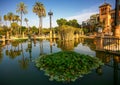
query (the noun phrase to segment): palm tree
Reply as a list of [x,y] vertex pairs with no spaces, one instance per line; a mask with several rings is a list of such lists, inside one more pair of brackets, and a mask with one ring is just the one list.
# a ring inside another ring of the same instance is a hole
[[[14,15],[13,20],[14,24],[16,24],[17,25],[16,30],[13,31],[16,31],[16,34],[19,34],[19,30],[20,32],[19,27],[18,21],[20,21],[20,19],[18,15]],[[16,22],[17,23],[14,22],[15,20]]]
[[[10,23],[10,28],[12,23],[11,21],[13,21],[14,14],[12,12],[8,12],[7,14],[8,20]],[[10,30],[10,37],[12,34],[12,27]]]
[[24,20],[25,21],[28,28],[28,34],[29,32],[28,20],[26,17]]
[[45,17],[46,15],[46,10],[44,6],[41,2],[36,2],[33,8],[33,12],[37,14],[35,15],[38,15],[39,19],[39,35],[43,34],[42,33],[42,17]]
[[13,15],[12,21],[14,22],[15,21],[19,22],[18,21],[19,16],[17,15]]
[[18,15],[17,16],[16,14],[15,19],[18,24],[18,21],[20,21],[20,19]]
[[[21,2],[17,5],[17,9],[16,12],[19,13],[20,13],[21,19],[21,24],[20,24],[22,27],[22,17],[24,13],[25,15],[28,11],[27,10],[27,6],[22,2]],[[20,29],[20,33],[21,35],[21,31]]]
[[6,15],[4,15],[4,21],[6,21],[6,27],[7,25],[8,16]]
[[10,11],[7,15],[8,21],[10,21],[10,26],[11,24],[11,22],[13,19],[14,14],[11,12]]

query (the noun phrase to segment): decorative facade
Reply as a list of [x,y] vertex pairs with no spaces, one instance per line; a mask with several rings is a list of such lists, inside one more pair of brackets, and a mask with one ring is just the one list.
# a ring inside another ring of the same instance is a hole
[[105,3],[99,7],[99,18],[100,22],[104,24],[103,32],[106,33],[111,32],[111,5],[107,3]]
[[[95,14],[90,16],[90,19],[83,22],[82,25],[82,26],[89,25],[90,26],[94,24],[99,26],[98,27],[100,26],[102,28],[102,32],[105,34],[109,34],[113,33],[116,28],[115,27],[115,9],[112,9],[111,5],[110,4],[105,2],[105,3],[100,6],[99,7],[99,14]],[[119,5],[119,11],[118,22],[120,25],[120,7]],[[120,36],[120,32],[118,31],[120,31],[120,26],[118,26],[118,28],[116,32],[118,33],[119,32],[119,36]],[[97,29],[97,26],[96,27]],[[90,30],[90,27],[89,28]]]

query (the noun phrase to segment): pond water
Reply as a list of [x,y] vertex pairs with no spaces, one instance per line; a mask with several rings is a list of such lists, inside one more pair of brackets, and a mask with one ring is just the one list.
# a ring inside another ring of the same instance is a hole
[[[0,85],[120,85],[120,56],[109,54],[103,52],[99,52],[95,51],[96,45],[95,46],[95,41],[92,39],[88,39],[80,38],[80,39],[73,41],[66,42],[62,42],[57,40],[36,40],[28,41],[30,40],[12,41],[0,42]],[[100,66],[100,67],[94,70],[90,73],[81,78],[80,78],[74,82],[66,83],[53,81],[49,81],[49,77],[45,76],[43,71],[41,71],[35,67],[35,65],[34,60],[39,56],[44,54],[48,54],[58,52],[62,50],[71,50],[75,51],[79,53],[90,55],[94,57],[97,57],[104,62],[104,66]]]

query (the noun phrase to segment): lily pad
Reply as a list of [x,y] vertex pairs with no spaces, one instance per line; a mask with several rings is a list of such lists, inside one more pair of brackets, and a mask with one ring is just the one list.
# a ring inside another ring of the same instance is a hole
[[87,55],[80,54],[72,51],[60,51],[62,52],[52,53],[54,54],[43,55],[39,57],[35,60],[35,63],[36,67],[40,69],[41,70],[45,71],[45,75],[49,76],[51,78],[48,80],[53,80],[65,82],[75,81],[77,79],[84,76],[86,74],[90,73],[91,71],[92,70],[100,66],[100,65],[104,65],[103,64],[98,58]]

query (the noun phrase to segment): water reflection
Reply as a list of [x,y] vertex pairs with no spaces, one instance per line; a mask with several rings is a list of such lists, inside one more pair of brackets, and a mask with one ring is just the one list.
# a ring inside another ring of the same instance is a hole
[[[15,59],[16,57],[21,55],[22,50],[20,48],[20,43],[22,42],[16,41],[12,41],[10,46],[8,43],[8,40],[7,43],[6,50],[5,51],[7,56],[11,59]],[[10,47],[11,48],[8,47],[9,45]]]
[[34,39],[33,40],[34,45],[36,48],[36,41],[38,40]]
[[50,39],[50,53],[52,53],[52,48],[53,50],[52,44],[53,46],[53,41],[54,40]]
[[2,46],[0,43],[0,64],[2,61],[3,57]]
[[[17,61],[19,62],[21,68],[23,69],[27,69],[29,64],[29,60],[27,56],[25,56],[23,46],[21,43],[22,55],[22,59]],[[31,59],[31,58],[30,57],[30,59]]]
[[[6,72],[6,69],[3,67],[8,67],[8,64],[10,68],[7,68],[7,70],[8,70],[15,69],[12,71],[9,71],[9,76],[11,74],[15,76],[16,76],[17,75],[13,72],[14,70],[17,72],[19,71],[16,69],[21,69],[26,70],[26,69],[30,71],[31,68],[32,70],[31,75],[33,75],[35,74],[36,76],[40,74],[40,76],[38,79],[38,82],[40,78],[42,79],[43,75],[41,76],[42,73],[36,72],[36,70],[33,64],[32,60],[33,60],[37,57],[41,55],[46,54],[57,52],[61,50],[73,50],[77,52],[79,52],[85,54],[92,54],[92,55],[97,57],[102,60],[105,64],[106,65],[104,66],[101,66],[96,69],[96,71],[98,75],[97,76],[95,72],[95,76],[93,74],[93,77],[89,79],[89,80],[93,80],[92,78],[98,76],[99,74],[99,77],[101,80],[105,78],[102,77],[109,79],[109,77],[113,78],[114,78],[114,84],[110,84],[112,85],[116,85],[120,84],[119,77],[120,79],[119,73],[120,75],[120,56],[110,54],[106,53],[102,53],[94,50],[96,50],[97,41],[95,41],[94,39],[78,38],[80,39],[76,39],[73,41],[61,41],[53,39],[49,40],[39,40],[35,39],[31,40],[12,41],[0,42],[0,70],[3,70],[3,68]],[[105,75],[106,70],[109,71],[110,71],[109,75],[111,76]],[[28,73],[27,78],[29,78],[29,72],[27,70],[26,75]],[[3,71],[3,75],[8,75],[4,72]],[[21,73],[20,72],[17,76],[19,77]],[[81,79],[79,83],[83,83]],[[110,67],[111,69],[105,67],[106,66]],[[47,78],[43,78],[46,79],[44,82],[46,82]],[[85,81],[89,81],[88,80],[87,78]],[[53,85],[57,85],[55,84],[50,84]],[[80,84],[83,85],[87,85],[85,84]],[[1,76],[0,78],[3,79]],[[42,82],[43,80],[39,81]],[[0,76],[2,74],[1,72]],[[112,80],[110,81],[111,83],[112,81]],[[104,81],[107,82],[109,82],[108,81]],[[98,85],[100,83],[96,84]],[[111,70],[112,68],[112,72],[111,71]],[[109,76],[107,77],[105,76]],[[8,79],[7,81],[9,81]],[[36,81],[35,79],[34,81]],[[72,83],[71,85],[73,85]],[[76,85],[78,85],[77,83]],[[103,85],[102,83],[101,85]]]
[[58,43],[58,48],[61,48],[63,50],[73,50],[74,48],[74,41],[60,41],[56,42]]
[[[119,84],[118,79],[119,81],[118,77],[119,78],[118,74],[120,73],[118,73],[120,69],[120,56],[117,55],[104,52],[96,51],[96,57],[97,57],[101,60],[103,60],[101,61],[105,63],[104,64],[112,68],[113,68],[113,73],[114,85],[118,85]],[[103,72],[102,71],[102,67],[98,67],[100,68],[96,69],[96,71],[98,74],[102,74]]]
[[[74,48],[78,46],[81,42],[84,45],[88,46],[91,49],[96,50],[92,47],[94,47],[94,45],[92,41],[92,40],[87,39],[83,38],[78,38],[80,39],[76,39],[73,41],[60,41],[55,39],[45,40],[41,40],[41,39],[39,40],[35,39],[31,40],[27,39],[29,40],[17,40],[2,42],[0,44],[1,45],[0,48],[0,58],[2,62],[3,53],[2,49],[5,48],[4,51],[5,49],[5,56],[7,56],[11,59],[16,59],[18,57],[23,57],[22,61],[23,60],[25,60],[24,58],[24,54],[26,54],[29,58],[30,61],[32,61],[32,54],[33,54],[32,50],[38,50],[36,51],[40,54],[38,56],[48,53],[53,53],[53,51],[58,50],[60,48],[62,50],[74,50]],[[47,50],[48,50],[48,48],[46,49],[45,45],[46,46],[47,45],[51,48],[49,48],[49,52],[45,50]],[[47,43],[45,42],[49,42],[49,44]],[[39,48],[37,47],[35,46],[39,46]],[[34,46],[34,47],[32,46],[33,44]]]
[[43,55],[44,54],[43,49],[43,40],[39,40],[40,48],[40,55]]
[[[32,61],[32,41],[30,39],[27,43],[27,47],[26,52],[29,52],[29,56],[28,54],[30,61]],[[35,44],[37,43],[34,43],[34,46],[37,46]]]
[[62,48],[60,49],[65,50],[69,51],[74,50],[74,48],[78,46],[78,44],[82,43],[86,43],[85,40],[87,39],[83,38],[78,38],[80,39],[76,39],[73,41],[58,41],[56,42],[58,46],[58,48]]
[[18,56],[21,55],[21,50],[17,50],[12,48],[10,50],[6,50],[6,55],[10,57],[8,58],[14,59]]

